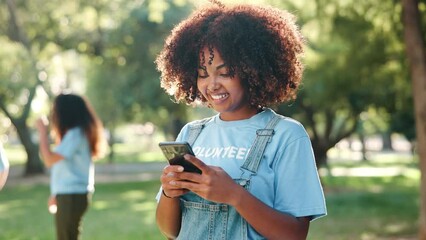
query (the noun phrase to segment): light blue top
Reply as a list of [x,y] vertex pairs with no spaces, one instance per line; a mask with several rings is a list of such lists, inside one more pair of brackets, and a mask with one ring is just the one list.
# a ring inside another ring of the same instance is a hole
[[[310,216],[314,219],[326,215],[325,199],[317,170],[309,136],[302,125],[293,119],[289,118],[284,118],[276,125],[274,134],[264,153],[264,157],[259,166],[258,174],[251,179],[251,193],[267,205],[277,210],[297,217]],[[222,121],[218,115],[214,116],[205,126],[192,147],[196,156],[208,165],[219,166],[235,179],[240,177],[241,173],[240,167],[244,162],[255,138],[257,129],[263,129],[274,114],[270,108],[248,119],[233,121]],[[189,123],[183,128],[176,141],[184,141],[187,137]]]
[[[327,214],[324,195],[316,167],[314,155],[309,137],[303,126],[298,122],[290,118],[285,117],[280,120],[276,126],[272,141],[268,144],[256,175],[251,178],[250,192],[265,204],[281,212],[297,217],[311,216],[312,220]],[[233,121],[222,121],[218,114],[208,121],[198,137],[192,147],[196,156],[208,165],[218,166],[225,170],[233,179],[238,179],[242,173],[240,167],[244,162],[256,137],[256,130],[264,128],[275,113],[270,109],[265,109],[264,111],[248,119]],[[189,123],[183,128],[175,141],[185,141],[189,134]],[[253,228],[249,227],[248,237],[253,240],[258,235]],[[190,194],[180,197],[190,201]],[[198,224],[200,221],[194,220],[193,224]],[[158,199],[162,191],[157,194]]]
[[2,144],[0,144],[0,172],[1,172],[5,170],[9,169],[9,163],[4,150],[2,146]]
[[63,159],[53,165],[51,171],[51,191],[52,195],[61,194],[83,193],[92,192],[94,191],[94,166],[92,161],[89,143],[82,129],[77,127],[67,131],[60,144],[53,151],[65,157]]

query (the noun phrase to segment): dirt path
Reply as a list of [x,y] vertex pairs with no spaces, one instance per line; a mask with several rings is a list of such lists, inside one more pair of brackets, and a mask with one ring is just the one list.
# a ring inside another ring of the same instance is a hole
[[[160,174],[165,165],[164,163],[137,163],[115,164],[95,164],[95,182],[98,183],[120,182],[137,181],[147,181],[159,179]],[[47,172],[44,174],[33,176],[27,177],[23,177],[24,170],[23,166],[12,166],[10,169],[9,176],[6,183],[6,187],[10,186],[25,185],[45,184],[49,184],[49,173]]]
[[[149,163],[130,163],[112,164],[104,163],[95,165],[95,182],[98,183],[121,182],[136,181],[143,181],[158,180],[161,172],[165,165],[163,162],[153,162]],[[390,166],[386,167],[351,167],[353,168],[336,167],[331,169],[331,175],[336,176],[357,176],[361,177],[382,176],[395,176],[408,174],[411,175],[420,174],[418,169],[401,166]],[[44,174],[30,177],[23,177],[23,166],[12,166],[9,175],[6,186],[41,184],[49,184],[49,176],[48,172]],[[319,173],[323,176],[330,174],[326,169],[320,169]]]

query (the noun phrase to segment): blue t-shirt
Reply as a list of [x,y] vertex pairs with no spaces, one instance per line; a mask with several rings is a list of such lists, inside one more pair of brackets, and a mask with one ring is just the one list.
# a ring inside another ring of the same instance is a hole
[[81,128],[76,127],[67,131],[59,145],[53,151],[63,156],[64,158],[53,165],[51,169],[51,195],[62,194],[85,193],[94,191],[94,166],[92,161],[90,148],[88,140]]
[[[256,175],[252,177],[250,185],[250,192],[260,200],[269,206],[277,210],[297,217],[310,216],[314,219],[326,215],[326,208],[324,195],[316,167],[314,155],[309,137],[303,126],[298,122],[290,118],[282,118],[276,126],[272,141],[268,144]],[[240,166],[242,166],[255,139],[257,130],[265,127],[275,113],[270,109],[265,109],[264,111],[248,119],[233,121],[222,121],[218,114],[207,123],[194,143],[192,147],[196,156],[208,165],[218,166],[225,170],[232,178],[237,179],[241,174]],[[190,122],[181,131],[176,141],[185,141],[188,136]]]

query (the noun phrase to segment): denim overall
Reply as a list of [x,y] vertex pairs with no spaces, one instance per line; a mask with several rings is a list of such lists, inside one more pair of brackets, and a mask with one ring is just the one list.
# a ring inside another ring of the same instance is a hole
[[[205,239],[211,240],[215,239],[244,240],[248,240],[248,224],[239,214],[234,208],[228,205],[213,202],[206,200],[191,192],[185,194],[186,200],[181,198],[182,223],[179,235],[177,239],[182,240],[192,240]],[[248,191],[250,190],[250,179],[256,174],[265,149],[267,145],[271,140],[273,135],[275,126],[281,118],[279,115],[275,115],[269,122],[265,128],[256,130],[256,137],[245,163],[240,167],[241,171],[241,178],[233,179]],[[189,144],[192,146],[205,124],[210,119],[204,119],[195,124],[190,126],[188,140]],[[264,239],[258,234],[255,239]]]

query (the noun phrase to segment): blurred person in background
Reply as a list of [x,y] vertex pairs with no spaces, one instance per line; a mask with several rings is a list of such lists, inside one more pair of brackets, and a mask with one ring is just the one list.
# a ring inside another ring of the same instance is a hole
[[46,167],[51,168],[51,176],[50,183],[51,195],[48,202],[50,212],[55,215],[55,219],[57,239],[62,240],[69,240],[78,239],[81,234],[81,225],[82,219],[89,205],[92,193],[94,192],[94,167],[93,160],[101,156],[105,146],[105,139],[103,135],[103,127],[101,122],[86,98],[73,94],[60,94],[55,98],[51,114],[51,131],[54,141],[55,147],[53,151],[50,148],[48,133],[48,126],[49,122],[47,117],[42,117],[37,120],[36,126],[39,132],[41,156]]
[[2,189],[6,182],[8,176],[9,168],[9,163],[4,150],[3,147],[2,143],[0,141],[0,190]]

